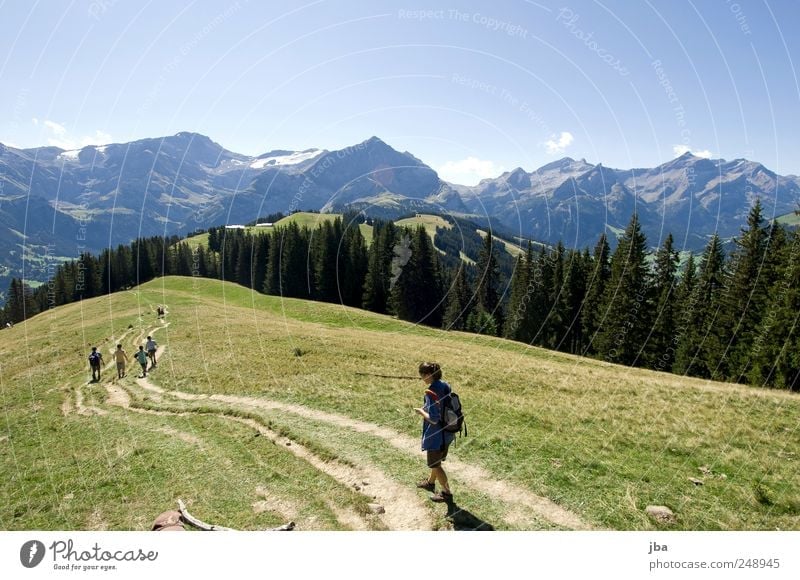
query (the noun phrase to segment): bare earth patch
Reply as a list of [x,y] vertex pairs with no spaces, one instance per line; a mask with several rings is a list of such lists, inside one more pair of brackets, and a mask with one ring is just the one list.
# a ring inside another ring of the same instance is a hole
[[127,392],[123,388],[108,382],[105,387],[109,395],[106,402],[111,405],[122,407],[126,409],[130,407],[130,398]]
[[69,392],[66,392],[63,401],[61,405],[61,412],[63,416],[67,416],[75,411],[73,405],[72,398]]
[[254,420],[226,417],[254,428],[267,438],[284,447],[296,456],[303,459],[317,469],[350,488],[365,480],[370,480],[369,494],[377,502],[385,507],[384,521],[390,530],[432,530],[432,523],[430,512],[414,493],[407,486],[399,484],[385,476],[382,472],[370,466],[364,465],[354,468],[335,461],[324,461],[300,445],[274,433]]
[[261,486],[257,486],[256,493],[264,499],[254,502],[252,505],[254,513],[262,513],[267,511],[279,514],[285,521],[296,521],[298,511],[296,507],[284,499],[275,496],[267,489]]

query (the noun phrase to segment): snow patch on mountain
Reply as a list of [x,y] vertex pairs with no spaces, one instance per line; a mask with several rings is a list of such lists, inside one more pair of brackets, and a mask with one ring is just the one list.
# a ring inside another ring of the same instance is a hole
[[317,149],[308,149],[308,150],[297,152],[288,152],[284,154],[261,157],[250,163],[250,167],[254,169],[262,169],[268,166],[277,166],[296,165],[322,154],[325,150]]
[[62,152],[58,157],[69,161],[77,161],[81,150],[79,149],[77,150],[71,150]]

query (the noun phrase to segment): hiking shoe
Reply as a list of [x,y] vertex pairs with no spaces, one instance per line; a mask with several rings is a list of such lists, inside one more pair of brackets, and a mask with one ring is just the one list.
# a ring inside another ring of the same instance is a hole
[[416,484],[417,489],[418,488],[423,489],[427,491],[434,492],[435,490],[435,483],[430,482],[427,480],[423,480]]
[[437,503],[452,503],[453,499],[452,493],[442,491],[430,496],[430,500]]

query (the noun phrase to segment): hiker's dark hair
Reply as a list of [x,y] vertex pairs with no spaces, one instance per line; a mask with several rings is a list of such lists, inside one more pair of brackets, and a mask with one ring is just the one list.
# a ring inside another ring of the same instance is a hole
[[419,372],[420,376],[432,375],[434,381],[442,379],[442,373],[441,368],[439,364],[434,362],[424,362],[419,365]]

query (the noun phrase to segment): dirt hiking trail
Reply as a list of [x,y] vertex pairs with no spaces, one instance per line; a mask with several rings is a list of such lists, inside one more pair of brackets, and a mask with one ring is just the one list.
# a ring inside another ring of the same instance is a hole
[[[433,515],[427,499],[422,499],[410,482],[396,482],[376,467],[358,461],[358,467],[352,467],[337,461],[324,460],[305,447],[272,431],[258,421],[236,417],[220,412],[216,416],[245,424],[339,482],[360,491],[382,506],[385,511],[381,518],[388,528],[394,530],[431,530],[433,525]],[[418,440],[383,426],[358,420],[342,415],[313,409],[300,405],[254,397],[212,394],[198,394],[166,390],[154,384],[149,377],[139,377],[134,380],[139,388],[151,394],[151,400],[157,403],[168,397],[185,401],[211,401],[223,403],[233,410],[264,410],[279,411],[379,438],[402,452],[422,458]],[[462,485],[501,501],[509,507],[504,519],[516,527],[526,521],[524,511],[565,529],[580,530],[596,529],[576,514],[543,497],[508,481],[500,480],[483,468],[465,463],[450,456],[447,461],[448,475]],[[105,384],[108,395],[106,404],[131,411],[175,415],[188,415],[192,412],[153,411],[131,407],[131,398],[126,388],[113,381]],[[103,409],[83,406],[80,389],[77,389],[74,404],[78,413],[93,414],[104,413]],[[162,320],[160,326],[148,332],[143,331],[138,339],[170,325]],[[165,346],[159,346],[156,354],[158,361],[165,353]],[[351,521],[358,514],[343,514],[342,517]],[[65,401],[66,409],[73,404]]]

